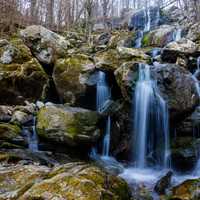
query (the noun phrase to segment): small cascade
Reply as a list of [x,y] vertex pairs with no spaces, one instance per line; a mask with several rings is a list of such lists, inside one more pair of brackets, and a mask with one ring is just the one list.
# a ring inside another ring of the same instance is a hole
[[141,48],[142,46],[142,40],[144,36],[144,32],[142,31],[138,31],[137,34],[135,42],[135,46],[133,47],[137,48]]
[[135,161],[135,166],[138,168],[145,168],[149,166],[149,160],[153,161],[155,165],[167,167],[169,160],[169,143],[168,110],[167,105],[163,98],[161,97],[155,81],[151,79],[150,74],[150,66],[145,64],[140,64],[139,69],[139,79],[136,86],[134,102],[135,106],[134,113],[135,118],[134,123],[134,143],[133,145],[134,149],[133,158]]
[[[111,89],[110,89],[106,79],[106,75],[104,72],[100,71],[98,73],[97,89],[96,94],[96,110],[101,113],[104,109],[104,107],[106,103],[111,97]],[[111,122],[111,118],[112,117],[108,116],[106,122],[106,126],[105,135],[103,141],[103,145],[102,156],[109,156],[110,144],[110,140]],[[97,159],[98,157],[96,148],[92,148],[90,155],[93,159]]]
[[107,157],[109,156],[110,144],[110,138],[111,124],[111,118],[112,117],[108,116],[106,124],[106,132],[103,142],[103,149],[102,154],[103,156],[107,156]]
[[28,148],[33,152],[39,151],[38,150],[38,139],[36,129],[36,119],[34,116],[33,121],[33,125],[30,129],[30,127],[23,127],[23,133],[24,137],[28,138],[27,139],[28,144]]
[[149,5],[146,9],[145,18],[145,25],[144,32],[146,32],[150,31],[151,27],[151,16],[150,9]]
[[199,71],[200,69],[200,57],[198,57],[197,60],[197,71]]
[[194,76],[192,76],[195,82],[195,86],[199,97],[200,99],[200,88],[199,81],[196,77],[196,74],[198,74],[200,70],[200,57],[198,57],[197,60],[197,66],[196,70],[193,75]]
[[29,149],[32,151],[38,151],[38,140],[36,128],[36,117],[33,118],[32,134],[33,135],[30,135],[29,139],[28,137],[29,143]]
[[182,29],[180,28],[178,28],[174,30],[173,35],[173,41],[179,41],[182,37]]
[[97,89],[96,96],[96,108],[98,112],[101,112],[104,107],[105,102],[110,99],[111,95],[111,91],[108,85],[106,78],[106,74],[104,72],[100,71],[99,70],[98,75]]

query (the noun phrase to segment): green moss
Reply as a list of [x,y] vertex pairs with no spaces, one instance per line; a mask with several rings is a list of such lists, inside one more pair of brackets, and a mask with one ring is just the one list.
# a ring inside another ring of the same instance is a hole
[[142,40],[142,46],[146,47],[149,46],[150,46],[150,37],[148,33],[146,34],[145,34]]
[[17,125],[13,125],[5,123],[0,123],[0,139],[7,140],[11,140],[18,136],[21,132],[21,130]]

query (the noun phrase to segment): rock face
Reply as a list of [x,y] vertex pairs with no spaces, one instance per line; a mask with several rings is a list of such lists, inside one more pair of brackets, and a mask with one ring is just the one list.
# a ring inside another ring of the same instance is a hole
[[12,104],[14,105],[19,104],[23,104],[25,100],[34,101],[41,98],[44,87],[47,82],[47,77],[45,73],[40,65],[36,59],[32,58],[29,49],[25,46],[21,40],[17,39],[13,39],[12,41],[8,42],[1,43],[0,48],[0,86],[1,84],[0,93],[0,104]]
[[174,118],[175,117],[183,117],[184,119],[184,116],[190,114],[198,103],[198,97],[197,90],[195,86],[195,81],[192,76],[192,74],[183,68],[177,65],[173,65],[169,64],[161,65],[158,64],[152,68],[152,73],[155,80],[157,80],[158,85],[162,95],[168,103],[169,108],[170,112],[170,117]]
[[0,177],[1,182],[0,197],[2,200],[11,199],[27,199],[31,200],[36,199],[44,199],[48,200],[53,199],[65,199],[88,200],[100,199],[105,200],[127,200],[131,199],[129,190],[127,184],[121,179],[107,174],[97,167],[88,164],[82,163],[69,163],[56,168],[52,169],[43,166],[29,165],[24,165],[26,166],[19,165],[3,168],[1,168]]
[[163,25],[158,28],[145,34],[143,38],[142,43],[144,47],[149,46],[160,47],[164,47],[168,43],[172,41],[173,41],[174,37],[173,39],[174,31],[176,30],[174,26],[167,25]]
[[90,59],[90,58],[84,55],[79,54],[65,59],[58,59],[56,63],[54,68],[53,77],[57,90],[62,101],[71,104],[73,104],[77,102],[81,95],[84,95],[86,88],[84,84],[81,79],[81,75],[83,72],[83,74],[89,71],[94,69],[94,67],[93,63]]
[[89,145],[94,142],[100,137],[100,133],[97,127],[99,117],[96,112],[80,108],[71,107],[61,106],[48,106],[41,108],[37,116],[37,130],[39,137],[48,141],[53,142],[57,142],[62,144],[66,144],[70,146],[81,144]]
[[40,62],[43,64],[49,65],[54,63],[55,57],[55,56],[59,58],[61,57],[65,57],[66,54],[69,47],[70,47],[70,43],[63,37],[41,26],[35,25],[31,26],[29,26],[25,29],[21,31],[21,36],[25,43],[31,50],[33,54],[38,60]]
[[198,47],[195,43],[190,40],[183,38],[181,40],[176,42],[176,41],[170,43],[166,45],[162,52],[161,56],[162,60],[167,62],[176,63],[178,57],[179,57],[183,58],[188,57],[195,54],[195,53],[198,49]]

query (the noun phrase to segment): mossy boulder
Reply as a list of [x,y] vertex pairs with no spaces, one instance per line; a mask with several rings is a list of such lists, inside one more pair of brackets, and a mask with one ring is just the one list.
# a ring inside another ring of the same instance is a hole
[[47,106],[40,109],[37,116],[37,124],[36,126],[39,137],[48,141],[61,143],[66,144],[70,146],[81,144],[89,145],[94,142],[100,137],[100,133],[97,127],[98,122],[99,118],[98,114],[96,112],[80,108],[71,107],[65,106]]
[[132,97],[133,91],[136,85],[136,83],[138,79],[139,68],[139,64],[135,62],[127,62],[125,63],[124,63],[116,70],[114,74],[115,74],[116,80],[121,90],[123,96],[126,101],[130,102],[132,101]]
[[3,141],[11,141],[20,135],[21,131],[21,130],[17,125],[13,125],[6,123],[0,123],[0,140]]
[[127,61],[148,62],[150,60],[150,56],[149,56],[146,54],[145,53],[142,49],[127,48],[125,47],[118,47],[117,50],[119,54],[121,60],[122,59],[126,59]]
[[0,83],[1,87],[0,92],[0,103],[4,105],[7,104],[23,104],[25,100],[34,101],[40,98],[42,94],[44,86],[46,85],[47,80],[47,76],[42,68],[36,59],[32,58],[30,50],[26,47],[20,39],[15,38],[10,41],[0,46]]
[[114,72],[112,71],[116,70],[119,66],[119,64],[122,60],[121,61],[118,53],[116,49],[109,49],[109,50],[101,52],[98,52],[95,56],[95,63],[97,68],[101,70],[108,71]]
[[35,183],[42,180],[49,171],[49,168],[41,166],[27,165],[23,166],[21,165],[17,165],[15,166],[5,167],[1,167],[0,176],[0,198],[1,200],[12,199],[12,200],[17,199],[27,190]]
[[171,42],[165,46],[162,52],[161,57],[163,61],[170,63],[175,63],[177,62],[177,58],[188,59],[186,60],[187,62],[190,58],[188,57],[192,56],[196,57],[200,55],[200,53],[198,50],[198,45],[192,41],[188,39],[182,38],[181,40],[177,41]]
[[142,40],[142,45],[145,47],[151,46],[154,47],[163,47],[168,43],[172,41],[173,41],[173,35],[175,30],[176,30],[174,26],[167,25],[163,25],[158,28],[145,34]]
[[187,180],[180,184],[180,185],[173,187],[170,193],[170,194],[165,197],[166,200],[196,200],[200,199],[200,192],[199,194],[200,186],[200,179],[190,179],[192,180]]
[[121,179],[111,175],[107,174],[97,167],[89,165],[82,163],[70,163],[63,166],[56,168],[50,172],[48,178],[41,182],[34,185],[18,199],[42,199],[44,198],[48,200],[52,199],[56,199],[83,200],[92,200],[96,199],[109,200],[130,200],[130,192],[126,183]]
[[69,104],[75,104],[79,99],[85,93],[86,87],[84,83],[83,84],[81,78],[81,74],[83,74],[89,72],[94,69],[94,65],[92,61],[88,56],[82,54],[78,54],[73,56],[72,56],[65,59],[58,59],[56,63],[55,64],[53,75],[53,79],[55,83],[58,93],[62,101]]
[[51,65],[54,63],[56,56],[57,58],[64,57],[65,57],[70,46],[70,44],[68,40],[67,40],[63,37],[49,30],[44,27],[37,25],[32,25],[21,31],[21,36],[26,45],[31,49],[31,51],[38,60],[40,62],[45,65]]

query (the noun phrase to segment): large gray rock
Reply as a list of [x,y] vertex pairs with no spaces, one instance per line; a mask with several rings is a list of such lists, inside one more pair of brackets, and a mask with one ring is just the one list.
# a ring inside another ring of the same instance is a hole
[[12,104],[14,105],[19,104],[23,104],[25,100],[34,101],[41,98],[44,88],[47,83],[48,78],[46,74],[37,60],[33,58],[29,49],[23,44],[22,40],[18,39],[14,39],[10,41],[1,40],[0,43],[0,86],[1,84],[0,93],[0,104]]
[[40,109],[37,116],[37,124],[36,126],[39,137],[48,141],[53,142],[57,142],[62,144],[66,144],[70,146],[73,146],[81,144],[89,145],[96,141],[100,136],[100,132],[97,126],[99,121],[99,116],[96,112],[80,108],[71,107],[59,105],[55,106],[46,106]]
[[198,103],[199,98],[198,95],[196,85],[196,81],[193,79],[192,74],[183,68],[177,65],[169,64],[158,64],[152,68],[152,74],[157,83],[162,95],[167,102],[169,107],[170,113],[172,118],[177,117],[179,117],[175,119],[181,118],[185,118],[184,117],[191,114]]
[[195,43],[188,39],[182,38],[181,40],[172,42],[166,45],[163,50],[161,56],[162,60],[168,62],[172,63],[176,63],[178,57],[182,57],[183,58],[191,56],[196,54],[196,53],[200,55],[197,51],[198,51],[198,47]]
[[70,45],[69,41],[68,41],[63,37],[41,26],[37,25],[32,25],[21,31],[21,36],[25,43],[31,50],[34,55],[38,60],[40,62],[43,64],[47,64],[48,65],[53,64],[54,60],[55,60],[55,56],[59,58],[59,57],[63,57],[66,55],[68,48],[69,50]]
[[89,76],[90,72],[94,71],[95,67],[90,57],[87,56],[82,54],[76,54],[76,55],[63,59],[59,59],[56,61],[53,73],[53,79],[55,83],[55,85],[61,100],[66,103],[70,104],[74,104],[85,94],[88,76]]

